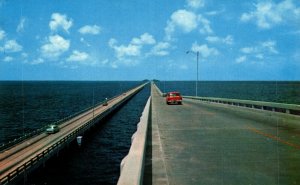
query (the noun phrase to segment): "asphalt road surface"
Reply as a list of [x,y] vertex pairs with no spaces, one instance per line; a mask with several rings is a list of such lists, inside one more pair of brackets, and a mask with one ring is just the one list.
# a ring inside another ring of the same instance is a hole
[[276,184],[300,184],[300,121],[298,126],[289,126],[285,124],[286,120],[278,118],[274,119],[270,113],[249,112],[245,109],[240,111],[241,108],[235,108],[231,109],[224,105],[219,105],[204,103],[194,100],[184,99],[183,105],[167,105],[164,99],[158,95],[156,89],[152,88],[152,123],[149,128],[145,170],[144,177],[144,184],[169,184],[188,185],[193,184],[197,185],[202,184]]

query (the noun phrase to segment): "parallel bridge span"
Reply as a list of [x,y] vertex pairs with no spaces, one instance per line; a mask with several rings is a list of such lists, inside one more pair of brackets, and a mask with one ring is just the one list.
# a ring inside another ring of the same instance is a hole
[[42,133],[26,140],[6,150],[0,152],[0,185],[8,183],[16,179],[23,173],[26,178],[26,174],[35,168],[42,164],[53,155],[58,153],[58,151],[75,139],[78,136],[82,134],[100,120],[110,114],[142,89],[146,84],[145,83],[122,94],[109,100],[107,106],[102,105],[102,104],[88,110],[66,121],[60,125],[60,132],[53,134],[49,135],[45,133]]

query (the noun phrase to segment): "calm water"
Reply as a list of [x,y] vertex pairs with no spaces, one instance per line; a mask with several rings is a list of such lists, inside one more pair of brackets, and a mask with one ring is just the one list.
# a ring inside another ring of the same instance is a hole
[[[150,95],[150,87],[149,85],[136,95],[111,117],[99,123],[97,127],[83,136],[83,145],[79,148],[75,142],[67,148],[60,152],[59,156],[51,159],[47,162],[45,167],[41,167],[27,177],[26,183],[22,180],[15,184],[56,185],[63,185],[70,184],[74,185],[99,184],[116,184],[119,177],[121,160],[127,155],[131,144],[131,137],[136,130],[142,112],[147,100]],[[7,127],[5,130],[5,135],[13,134],[15,130],[22,130],[23,126],[35,128],[41,125],[41,120],[46,123],[56,119],[52,114],[64,116],[78,111],[93,104],[90,90],[94,88],[94,93],[95,101],[101,101],[106,97],[111,97],[125,90],[141,84],[141,82],[41,82],[27,82],[23,84],[23,90],[19,87],[20,83],[9,83],[5,82],[1,87],[2,98],[1,101],[1,113],[4,109],[8,114],[9,110],[20,111],[20,114],[11,113],[12,116],[21,114],[20,121],[23,119],[24,123],[18,123],[17,119],[10,119],[13,117],[5,117],[7,123],[21,128]],[[26,103],[18,101],[16,97],[23,98],[16,92],[21,92],[26,94]],[[30,116],[35,116],[44,111],[44,117],[37,119]],[[3,107],[4,103],[9,103],[9,106],[18,106],[16,107]],[[5,92],[10,92],[4,97],[4,86],[6,87]],[[61,115],[61,110],[69,111]],[[12,101],[16,103],[9,102],[8,99]],[[25,104],[23,109],[21,104]],[[22,115],[24,110],[26,115]],[[2,120],[0,124],[4,125]],[[34,112],[28,115],[32,111]]]
[[[252,100],[274,102],[286,103],[295,104],[300,104],[300,82],[287,82],[279,81],[281,82],[269,81],[208,81],[206,82],[198,82],[198,96],[209,97],[217,97],[224,98],[241,99]],[[168,81],[161,81],[156,83],[163,92],[172,91],[180,91],[184,95],[188,95],[195,96],[196,88],[195,82],[189,81],[180,81],[176,82]]]
[[57,82],[53,81],[49,82],[23,82],[19,81],[17,82],[0,82],[0,143],[8,141],[26,133],[61,119],[93,105],[93,104],[101,102],[106,98],[110,98],[138,85],[142,82]]
[[[126,104],[112,117],[100,123],[98,127],[84,136],[83,146],[79,147],[74,143],[68,148],[60,152],[59,156],[54,158],[47,162],[45,168],[42,167],[30,175],[26,183],[22,181],[17,184],[34,184],[40,185],[45,184],[55,185],[64,184],[76,184],[80,185],[89,184],[116,184],[119,176],[120,163],[123,158],[128,152],[130,145],[132,134],[136,131],[136,127],[147,99],[150,94],[150,90],[149,85],[135,96]],[[102,101],[107,97],[112,97],[124,91],[141,84],[141,82],[0,82],[0,143],[11,139],[77,112],[94,104]],[[257,100],[262,101],[271,101],[289,103],[300,104],[300,82],[199,82],[198,95],[202,96]],[[161,82],[157,83],[162,91],[179,91],[186,95],[195,95],[195,82]]]
[[[136,130],[140,117],[150,93],[150,87],[149,85],[136,95],[108,120],[99,123],[100,126],[91,132],[84,135],[83,145],[80,147],[75,143],[57,157],[48,161],[45,168],[41,168],[29,176],[27,184],[44,185],[44,184],[51,185],[85,185],[116,184],[119,177],[121,160],[127,155],[131,144],[131,137]],[[24,184],[22,181],[20,184]]]

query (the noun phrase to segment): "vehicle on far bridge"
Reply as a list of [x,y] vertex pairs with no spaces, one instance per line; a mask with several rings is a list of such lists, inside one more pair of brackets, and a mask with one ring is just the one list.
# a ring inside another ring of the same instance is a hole
[[54,124],[50,124],[52,125],[48,125],[46,129],[46,133],[51,134],[53,134],[59,132],[59,130],[60,130],[58,126]]
[[179,92],[168,92],[166,95],[166,102],[168,105],[171,104],[182,104],[182,97]]

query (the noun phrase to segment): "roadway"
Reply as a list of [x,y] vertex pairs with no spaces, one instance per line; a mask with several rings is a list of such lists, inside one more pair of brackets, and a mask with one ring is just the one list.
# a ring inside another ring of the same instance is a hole
[[173,184],[171,185],[209,184],[300,184],[300,125],[287,126],[286,120],[273,119],[271,113],[262,113],[259,111],[250,112],[246,109],[238,108],[228,108],[229,105],[218,105],[211,103],[204,103],[196,100],[184,99],[183,105],[166,105],[164,99],[157,92],[153,87],[151,91],[152,99],[152,114],[151,123],[148,130],[144,179],[144,184]]
[[141,89],[145,84],[144,84],[108,101],[108,105],[106,106],[100,105],[81,114],[71,119],[60,125],[60,130],[58,133],[49,135],[45,133],[43,133],[33,138],[27,140],[1,153],[0,154],[0,179],[2,179],[10,173],[14,172],[18,168],[40,154],[48,148],[67,136],[75,130],[96,117],[105,113],[105,112],[113,109],[126,99],[127,99]]

